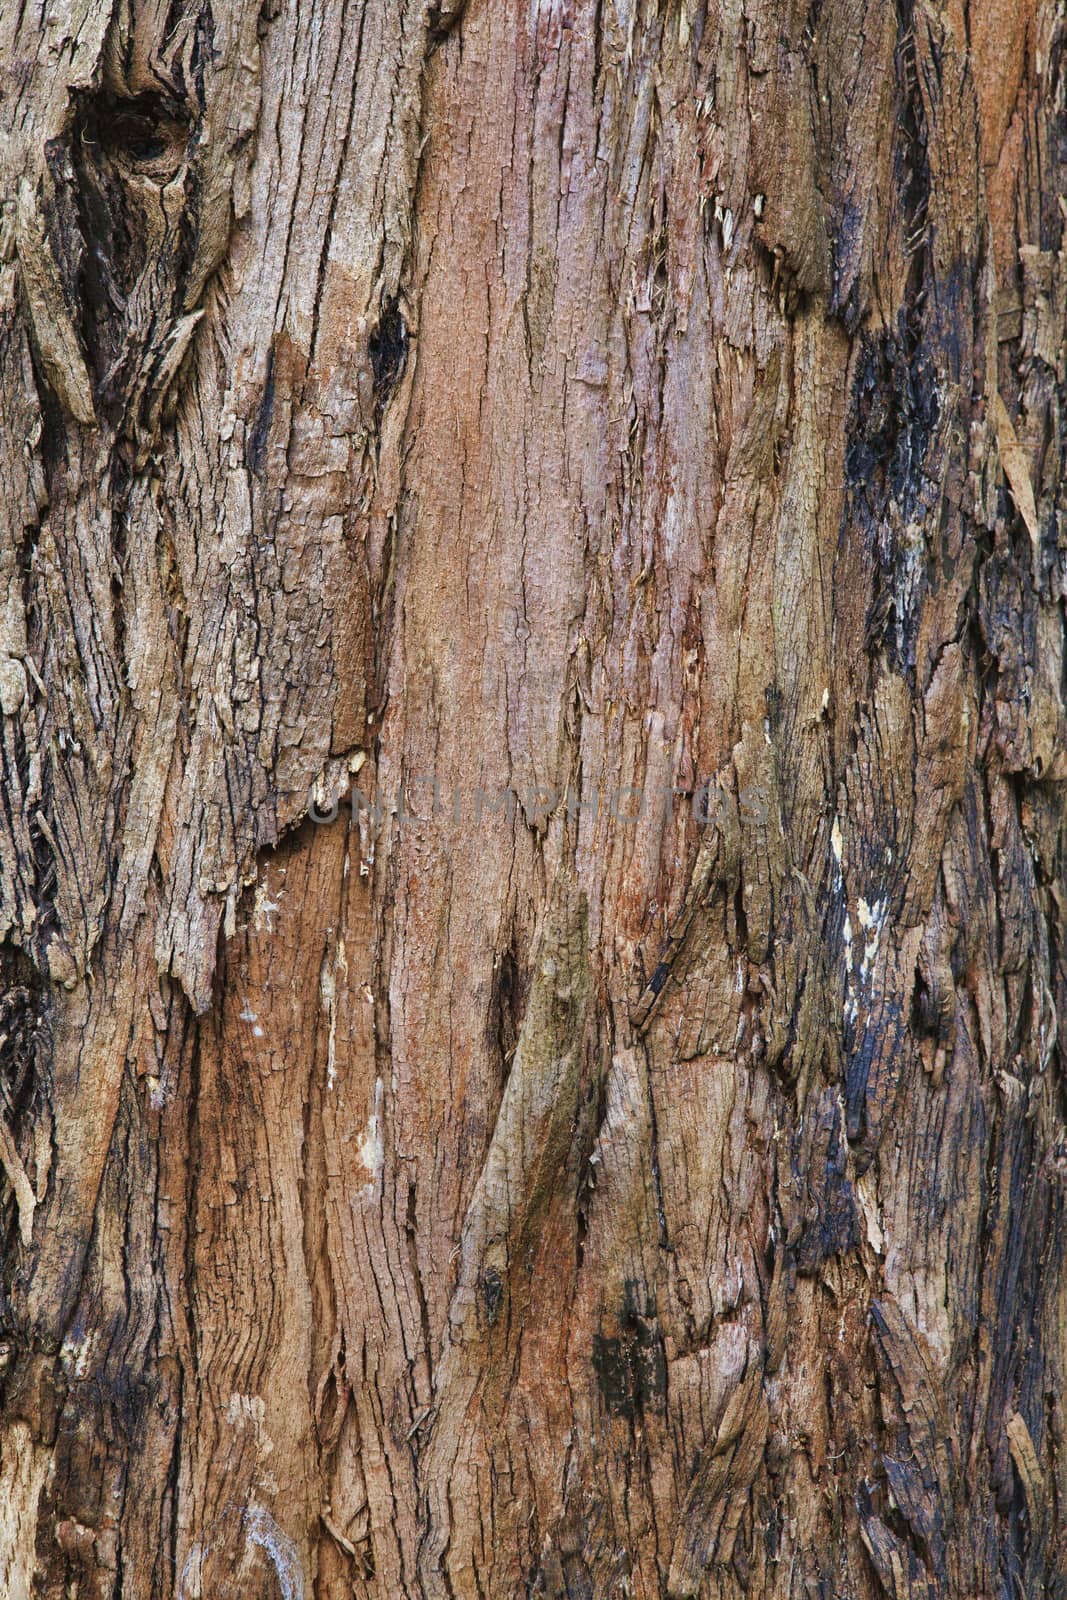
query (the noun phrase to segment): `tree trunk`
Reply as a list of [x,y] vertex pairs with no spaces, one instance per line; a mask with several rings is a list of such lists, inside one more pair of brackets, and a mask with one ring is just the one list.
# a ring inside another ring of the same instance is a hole
[[4,0],[0,8],[0,1225],[0,1593],[14,1600],[451,1600],[1067,1596],[1065,1093],[1057,1017],[1067,1002],[1065,649],[1067,382],[1067,56],[1062,6],[847,0],[529,0]]

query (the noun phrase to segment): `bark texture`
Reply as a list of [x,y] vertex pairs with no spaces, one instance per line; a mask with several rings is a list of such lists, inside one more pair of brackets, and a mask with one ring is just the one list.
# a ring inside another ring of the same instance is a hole
[[2,0],[0,56],[0,1591],[11,1600],[594,1600],[1067,1596],[1067,1307],[1064,1098],[1067,491],[1067,39],[1055,0],[282,0]]

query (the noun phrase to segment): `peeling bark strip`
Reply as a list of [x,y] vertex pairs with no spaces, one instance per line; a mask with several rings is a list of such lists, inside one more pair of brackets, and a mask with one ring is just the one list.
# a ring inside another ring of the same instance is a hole
[[[0,19],[0,1594],[90,1600],[557,1600],[1067,1596],[1065,1109],[1067,424],[1067,38],[1056,5],[659,0],[349,0],[11,0]],[[442,793],[479,795],[476,825],[444,805],[424,820],[344,799],[410,793],[429,772]],[[712,775],[709,806],[645,805],[621,827],[585,795],[691,795]]]

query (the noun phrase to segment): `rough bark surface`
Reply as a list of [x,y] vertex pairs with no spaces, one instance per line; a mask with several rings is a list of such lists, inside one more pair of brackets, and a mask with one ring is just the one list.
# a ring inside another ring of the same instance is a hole
[[1054,0],[524,0],[2,0],[0,50],[0,1594],[90,1600],[604,1600],[1067,1595],[1067,1304],[1064,1099],[1067,491],[1067,37]]

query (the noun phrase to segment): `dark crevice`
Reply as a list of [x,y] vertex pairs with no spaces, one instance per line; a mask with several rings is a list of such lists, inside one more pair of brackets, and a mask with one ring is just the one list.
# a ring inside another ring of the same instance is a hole
[[123,594],[130,492],[133,480],[133,464],[129,447],[121,443],[117,447],[113,458],[111,480],[111,527],[112,561],[111,587],[112,599],[112,620],[117,660],[125,660],[126,626],[125,606]]
[[583,1266],[589,1229],[589,1218],[596,1186],[596,1164],[594,1159],[608,1112],[608,1074],[602,1071],[598,1076],[590,1097],[593,1102],[593,1114],[588,1138],[583,1151],[577,1188],[576,1221],[576,1271],[580,1272]]
[[[68,463],[67,438],[67,422],[60,402],[44,374],[31,330],[30,342],[35,386],[39,405],[41,429],[38,447],[44,479],[51,499]],[[24,564],[28,576],[32,558],[32,548]]]
[[87,97],[81,104],[80,133],[82,140],[94,142],[105,160],[163,183],[173,177],[186,157],[190,136],[190,118],[179,102],[161,92],[145,92],[127,100],[102,93]]
[[867,552],[874,579],[865,635],[869,655],[883,649],[890,666],[911,681],[914,677],[919,613],[927,582],[928,548],[907,543],[905,532],[920,516],[929,489],[927,465],[941,415],[937,360],[937,332],[927,316],[927,288],[931,270],[928,215],[931,187],[926,120],[919,80],[912,0],[897,0],[896,70],[899,100],[894,172],[904,224],[905,282],[903,301],[892,324],[878,335],[863,334],[855,361],[846,452],[846,525],[851,523]]
[[662,1178],[659,1159],[659,1138],[651,1066],[651,1053],[646,1042],[642,1040],[641,1044],[644,1060],[644,1070],[650,1125],[650,1142],[649,1157],[655,1197],[658,1227],[658,1237],[660,1248],[673,1253],[666,1218]]
[[267,368],[262,395],[248,439],[246,461],[250,472],[261,479],[264,475],[267,443],[273,414],[275,396],[274,351],[273,346],[268,354]]
[[28,1120],[32,1120],[47,1099],[48,1085],[47,1067],[52,1047],[47,986],[25,954],[9,946],[0,946],[0,1111],[12,1133],[16,1135]]
[[[190,70],[199,108],[203,113],[207,100],[205,82],[206,64],[216,58],[214,40],[214,19],[211,7],[208,3],[203,5],[195,28],[190,56]],[[261,18],[270,22],[280,9],[280,3],[273,11],[265,4],[260,13]]]
[[368,352],[372,366],[375,409],[375,425],[379,428],[385,410],[403,375],[406,365],[409,341],[407,326],[396,299],[386,301],[377,326],[368,341]]
[[499,1064],[499,1093],[502,1095],[508,1079],[514,1054],[519,1038],[529,992],[529,975],[521,969],[514,946],[510,944],[500,957],[495,973],[489,1011],[489,1032],[491,1042],[495,1045]]
[[[52,1019],[49,988],[25,953],[8,945],[0,945],[0,1116],[24,1159],[32,1182],[35,1174],[27,1151],[32,1148],[32,1131],[45,1119],[51,1099]],[[9,1380],[23,1385],[30,1375],[27,1363],[31,1342],[24,1301],[25,1254],[19,1242],[19,1217],[16,1199],[6,1175],[0,1176],[0,1393]]]
[[[77,95],[73,124],[66,147],[59,154],[75,206],[67,230],[77,241],[79,260],[71,301],[80,309],[81,327],[100,410],[119,426],[128,395],[140,372],[146,345],[155,332],[159,317],[170,315],[172,294],[180,285],[195,248],[196,184],[188,174],[186,204],[179,227],[165,242],[161,260],[149,260],[145,195],[170,183],[185,167],[195,140],[195,126],[185,104],[163,91],[124,97],[100,90]],[[127,306],[147,273],[153,273],[159,292],[132,329]]]
[[459,23],[466,5],[466,0],[435,0],[427,12],[427,34],[428,50],[431,50],[441,43],[455,30]]

